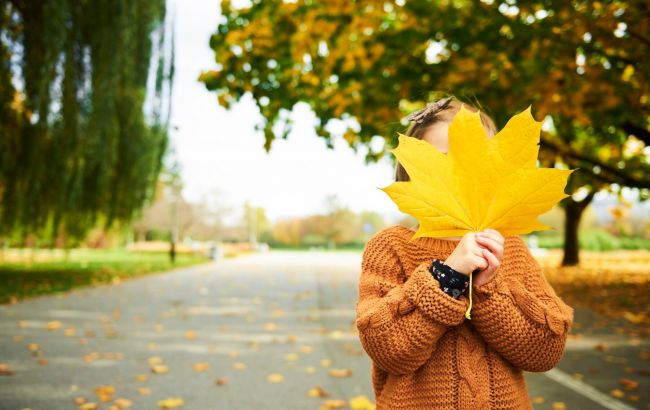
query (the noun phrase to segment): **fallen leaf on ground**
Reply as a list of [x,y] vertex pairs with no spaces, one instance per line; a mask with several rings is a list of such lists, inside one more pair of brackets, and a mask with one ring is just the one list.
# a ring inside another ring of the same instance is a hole
[[102,385],[104,386],[99,386],[94,389],[94,390],[97,395],[99,400],[102,401],[108,401],[112,400],[112,395],[114,394],[115,390],[114,386],[108,385]]
[[333,339],[340,339],[345,336],[343,332],[339,330],[335,330],[335,331],[330,332],[330,337]]
[[320,408],[319,410],[323,410],[338,409],[347,407],[347,401],[345,400],[326,400]]
[[349,403],[351,410],[376,410],[376,405],[365,396],[360,395],[354,397],[350,399]]
[[349,369],[330,369],[328,373],[332,376],[335,377],[342,378],[344,377],[348,377],[352,375],[352,371]]
[[535,396],[532,400],[533,404],[543,404],[545,400],[543,397],[539,396]]
[[609,350],[609,348],[606,344],[602,343],[599,343],[594,346],[595,351],[596,350],[599,351],[604,352]]
[[167,399],[158,401],[158,404],[161,409],[167,409],[179,407],[183,405],[184,401],[180,398],[169,398]]
[[267,331],[275,331],[278,329],[278,325],[275,323],[270,322],[264,324],[264,329]]
[[148,363],[151,365],[161,364],[163,361],[163,359],[161,357],[157,356],[153,356],[148,358]]
[[320,386],[315,386],[317,387],[311,388],[308,392],[308,396],[311,397],[328,397],[329,393]]
[[164,365],[154,365],[152,366],[151,367],[151,371],[156,374],[164,374],[169,372],[169,370],[168,366]]
[[0,363],[0,375],[12,375],[15,373],[14,371],[8,364],[4,363]]
[[639,385],[638,381],[626,378],[621,378],[620,380],[619,378],[619,383],[623,386],[625,390],[632,390],[636,389]]
[[118,398],[113,401],[113,406],[116,406],[119,410],[129,408],[131,407],[133,403],[131,400],[124,398]]
[[138,394],[145,396],[151,395],[151,389],[147,387],[139,387],[137,388]]
[[193,370],[197,371],[198,372],[202,372],[206,371],[209,367],[209,363],[196,363],[192,365]]
[[283,375],[278,373],[272,373],[267,376],[267,381],[269,381],[271,383],[279,383],[284,381],[285,379]]
[[623,312],[623,317],[627,320],[633,323],[638,324],[643,323],[645,319],[645,312],[640,312],[636,314],[633,313],[628,311]]
[[300,351],[303,353],[310,353],[314,351],[313,347],[305,345],[301,346],[300,347]]
[[46,326],[47,330],[54,330],[59,329],[62,325],[62,323],[60,321],[56,320],[54,321],[52,321],[48,322]]

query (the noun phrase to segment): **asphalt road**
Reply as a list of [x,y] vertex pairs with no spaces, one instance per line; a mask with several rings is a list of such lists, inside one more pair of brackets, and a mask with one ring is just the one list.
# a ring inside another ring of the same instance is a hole
[[[35,298],[14,305],[0,305],[0,363],[8,364],[15,374],[0,376],[0,410],[52,410],[77,409],[82,401],[98,403],[98,410],[130,401],[130,409],[159,409],[162,400],[182,398],[182,409],[318,409],[328,400],[348,400],[358,395],[373,399],[370,377],[370,361],[359,343],[354,322],[361,253],[339,252],[280,252],[272,251],[134,279],[117,284],[75,290],[66,294]],[[526,374],[530,395],[536,401],[535,409],[648,409],[649,341],[629,338],[588,311],[577,310],[576,318],[581,336],[570,338],[563,361],[548,373]],[[628,391],[619,383],[621,377],[641,384]],[[624,396],[616,399],[609,393],[618,388]],[[310,397],[309,390],[322,392],[326,397]]]

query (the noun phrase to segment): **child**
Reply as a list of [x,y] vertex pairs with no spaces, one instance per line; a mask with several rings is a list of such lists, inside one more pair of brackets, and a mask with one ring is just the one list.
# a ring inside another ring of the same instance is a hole
[[[372,380],[377,410],[399,409],[410,410],[442,409],[477,410],[532,409],[522,371],[542,372],[552,369],[562,357],[568,332],[573,322],[573,310],[558,297],[545,278],[539,265],[520,236],[502,237],[498,231],[489,229],[479,233],[469,233],[461,237],[421,237],[408,242],[417,229],[394,224],[378,232],[367,241],[363,254],[356,309],[356,325],[362,346],[372,360]],[[443,152],[447,152],[447,129],[461,103],[452,96],[411,115],[415,121],[405,134],[428,141]],[[474,272],[471,320],[466,320],[469,272]],[[493,121],[481,111],[480,115],[489,139],[497,133]],[[398,163],[395,180],[408,181],[408,175]],[[466,107],[476,113],[476,108],[466,103]]]

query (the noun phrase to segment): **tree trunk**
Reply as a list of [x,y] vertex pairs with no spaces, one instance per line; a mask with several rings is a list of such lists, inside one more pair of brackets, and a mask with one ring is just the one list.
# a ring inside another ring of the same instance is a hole
[[170,244],[170,248],[169,253],[170,260],[172,264],[175,264],[176,254],[176,242],[172,240]]
[[592,190],[582,201],[576,201],[570,196],[566,198],[565,213],[564,246],[564,254],[561,266],[574,266],[579,264],[579,227],[582,214],[584,210],[592,200],[595,194]]

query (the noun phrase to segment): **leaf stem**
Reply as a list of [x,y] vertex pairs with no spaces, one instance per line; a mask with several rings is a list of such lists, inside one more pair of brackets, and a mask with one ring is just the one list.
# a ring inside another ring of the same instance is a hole
[[469,294],[469,304],[467,309],[465,313],[465,317],[470,320],[471,320],[470,312],[472,307],[472,286],[473,288],[472,282],[473,272],[470,272]]

